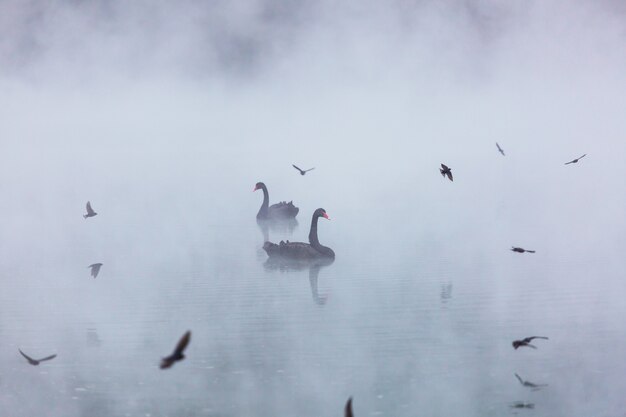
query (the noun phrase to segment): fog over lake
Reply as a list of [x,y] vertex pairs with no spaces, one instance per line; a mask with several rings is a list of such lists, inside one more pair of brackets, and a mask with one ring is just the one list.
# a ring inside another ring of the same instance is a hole
[[[351,395],[355,416],[518,416],[626,417],[625,300],[626,294],[626,6],[622,1],[420,0],[317,2],[265,0],[217,1],[6,1],[0,8],[0,417],[339,416]],[[263,249],[264,239],[308,242],[311,215],[323,207],[332,220],[319,219],[319,240],[337,254],[332,264],[273,265]],[[270,204],[290,200],[300,209],[295,224],[260,226],[255,219],[264,196],[252,190],[259,180],[268,185]],[[193,333],[184,360],[163,371],[158,365],[188,329]],[[529,336],[549,336],[531,343],[537,347],[513,349],[511,341]],[[17,349],[33,357],[58,356],[35,367],[28,364]],[[439,173],[441,162],[452,168],[453,183]],[[88,200],[98,216],[82,218]],[[95,280],[87,266],[103,263]],[[515,376],[546,387],[524,386]],[[314,169],[302,176],[291,165]],[[515,245],[537,253],[512,253]]]

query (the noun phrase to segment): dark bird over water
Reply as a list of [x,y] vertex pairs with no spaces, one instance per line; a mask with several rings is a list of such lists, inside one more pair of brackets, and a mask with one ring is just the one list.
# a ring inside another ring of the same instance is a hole
[[536,346],[530,344],[530,342],[534,339],[543,339],[548,340],[548,337],[538,336],[534,336],[532,337],[528,337],[521,340],[516,340],[512,342],[512,346],[516,349],[523,346],[530,347],[537,350]]
[[505,154],[503,150],[497,142],[496,141],[496,145],[499,152],[504,156],[505,156]]
[[512,403],[509,408],[524,409],[534,409],[535,406],[534,403],[527,403],[519,401],[518,402]]
[[512,251],[520,253],[524,253],[526,252],[530,253],[534,253],[537,251],[533,250],[527,250],[520,247],[512,247],[511,250]]
[[440,172],[444,177],[447,176],[450,181],[453,181],[453,177],[451,172],[451,168],[447,167],[446,165],[442,163],[441,166]]
[[315,169],[314,167],[309,169],[303,170],[296,166],[292,164],[293,167],[299,171],[302,176],[304,176],[306,173],[307,172],[312,170]]
[[169,356],[162,358],[160,366],[161,369],[165,369],[169,368],[177,361],[181,361],[186,357],[183,353],[190,341],[191,333],[190,331],[187,331],[182,337],[178,343],[173,353]]
[[526,387],[532,388],[533,391],[538,390],[544,387],[548,386],[548,384],[535,384],[531,382],[523,380],[516,372],[515,375],[516,377],[520,383],[521,384]]
[[89,201],[86,204],[86,208],[87,214],[83,215],[84,218],[93,217],[97,215],[97,213],[93,210]]
[[353,417],[352,406],[352,397],[350,397],[346,403],[344,413],[345,417]]
[[55,354],[41,359],[37,359],[37,360],[30,357],[24,353],[19,349],[18,349],[21,355],[25,358],[26,358],[29,364],[36,366],[40,364],[40,362],[49,360],[54,359],[57,355]]
[[262,205],[257,214],[256,218],[259,220],[283,220],[295,218],[299,211],[299,208],[294,206],[293,202],[281,202],[269,206],[269,194],[266,185],[262,182],[258,182],[253,190],[254,191],[261,189],[263,192],[263,200]]
[[583,155],[578,158],[573,160],[566,163],[565,164],[565,165],[574,163],[578,163],[579,160],[586,156],[586,154]]
[[100,269],[103,264],[101,263],[94,263],[87,267],[90,268],[91,268],[91,276],[95,279],[99,273]]
[[321,217],[331,220],[323,208],[319,208],[313,213],[309,236],[309,243],[299,242],[286,242],[282,241],[278,244],[270,242],[265,242],[263,248],[270,258],[277,258],[289,260],[311,261],[317,259],[335,259],[335,253],[331,248],[321,245],[318,239],[317,226],[318,228],[318,219]]

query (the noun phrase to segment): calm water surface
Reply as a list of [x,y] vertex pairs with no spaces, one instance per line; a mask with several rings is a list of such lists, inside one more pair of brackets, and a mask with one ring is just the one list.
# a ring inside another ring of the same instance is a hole
[[[551,228],[532,225],[532,219],[521,217],[505,194],[494,200],[479,198],[491,190],[463,192],[464,181],[444,182],[432,166],[430,177],[418,180],[387,177],[386,185],[368,193],[366,181],[381,173],[366,173],[362,182],[340,176],[341,168],[321,167],[302,178],[288,166],[269,180],[228,168],[226,162],[204,171],[201,159],[176,174],[157,176],[161,186],[149,185],[155,174],[139,173],[131,180],[132,164],[104,179],[79,187],[72,178],[87,163],[70,160],[51,167],[58,173],[50,180],[43,175],[29,184],[37,191],[25,196],[21,187],[4,185],[8,201],[3,202],[0,310],[0,416],[340,416],[347,397],[353,396],[356,416],[624,416],[624,298],[623,261],[602,249],[624,243],[610,232],[606,241],[573,242],[569,218],[555,216]],[[334,249],[338,257],[332,265],[299,269],[271,268],[261,248],[264,238],[306,241],[311,214],[316,207],[324,207],[333,220],[319,222],[320,242]],[[261,230],[254,221],[262,196],[250,192],[256,180],[267,180],[272,202],[291,198],[301,209],[296,228]],[[170,353],[179,337],[189,328],[193,333],[186,360],[167,371],[158,370],[159,358]],[[512,350],[511,340],[533,335],[550,336],[550,341],[537,341],[538,349]],[[32,368],[18,355],[18,347],[35,357],[57,352],[57,359]],[[88,198],[100,215],[85,221],[79,215]],[[548,387],[534,392],[518,383],[514,375]],[[99,278],[90,279],[87,264],[104,262]],[[507,250],[514,244],[538,250],[536,254],[516,254]],[[534,403],[534,409],[515,409],[510,406],[517,402]],[[218,180],[220,172],[229,172],[226,184]],[[89,193],[90,188],[105,184],[108,188]],[[533,194],[521,187],[514,192]]]

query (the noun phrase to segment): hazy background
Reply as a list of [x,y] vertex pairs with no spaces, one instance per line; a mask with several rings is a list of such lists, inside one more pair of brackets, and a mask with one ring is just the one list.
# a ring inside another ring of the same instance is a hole
[[[320,1],[180,1],[5,1],[0,4],[0,416],[339,416],[349,395],[353,395],[356,416],[498,416],[516,412],[508,406],[517,400],[536,404],[518,413],[539,416],[625,416],[624,313],[626,142],[626,5],[620,1]],[[318,271],[318,294],[311,293],[316,271],[280,271],[264,267],[263,235],[254,221],[263,196],[250,192],[257,180],[267,183],[271,201],[292,200],[301,209],[295,231],[270,230],[270,240],[306,240],[311,214],[318,207],[325,208],[333,220],[320,222],[320,241],[337,252],[336,262]],[[164,372],[156,367],[187,329],[194,331],[187,360]],[[537,334],[551,337],[535,350],[512,350],[511,340]],[[17,354],[18,347],[37,358],[58,352],[57,359],[32,368]],[[550,387],[533,393],[515,381],[514,373]],[[437,169],[442,162],[453,168],[454,182],[442,179]],[[94,262],[105,263],[96,281],[85,267]],[[83,221],[85,201],[90,200],[98,216]],[[508,252],[511,244],[537,250],[535,255]],[[316,169],[301,178],[290,165]],[[585,153],[589,155],[577,164],[562,164]],[[507,153],[503,158],[495,148],[496,140]]]

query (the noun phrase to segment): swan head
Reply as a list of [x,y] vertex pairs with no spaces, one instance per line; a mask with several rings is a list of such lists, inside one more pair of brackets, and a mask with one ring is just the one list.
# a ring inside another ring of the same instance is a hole
[[321,208],[319,208],[314,212],[314,216],[317,217],[323,217],[329,220],[330,220],[330,218],[326,212],[325,209]]
[[258,182],[257,184],[256,182],[255,188],[254,186],[253,192],[259,189],[261,189],[265,188],[265,184],[262,182]]

